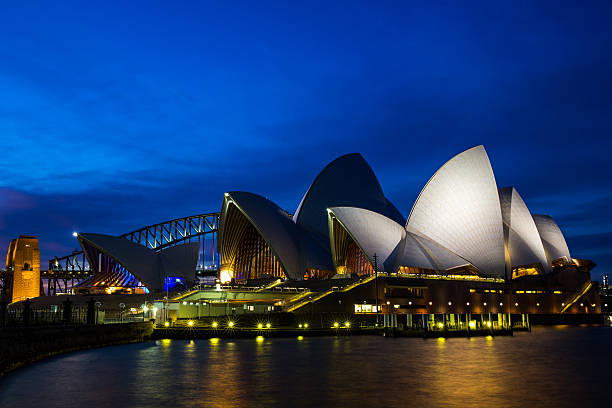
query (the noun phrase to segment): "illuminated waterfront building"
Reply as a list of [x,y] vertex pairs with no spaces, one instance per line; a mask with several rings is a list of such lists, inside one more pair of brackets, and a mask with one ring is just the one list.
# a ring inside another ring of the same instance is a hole
[[[359,154],[349,154],[336,159],[317,176],[292,215],[269,200],[253,193],[227,192],[222,204],[218,245],[222,281],[248,284],[262,278],[280,278],[292,281],[327,278],[359,279],[361,283],[347,295],[327,297],[335,301],[319,300],[326,310],[347,312],[345,303],[355,302],[355,313],[376,311],[375,298],[385,299],[379,310],[394,309],[392,313],[445,313],[451,309],[461,313],[555,313],[596,311],[600,307],[589,272],[594,266],[593,262],[572,258],[561,230],[550,216],[532,214],[515,187],[498,188],[488,156],[483,146],[476,146],[457,155],[444,164],[423,187],[406,221],[385,196],[371,168]],[[378,290],[366,280],[377,271],[383,275]],[[290,310],[297,311],[306,305],[301,305]],[[572,309],[578,303],[583,309]]]
[[284,211],[271,201],[253,193],[231,192],[225,194],[221,212],[219,246],[222,276],[227,280],[243,281],[268,275],[296,279],[348,274],[367,275],[374,273],[375,262],[378,270],[393,273],[460,275],[507,280],[527,275],[541,275],[551,272],[553,265],[573,264],[563,235],[554,220],[548,216],[532,215],[514,186],[498,189],[487,154],[483,146],[477,146],[454,157],[442,166],[426,184],[414,204],[407,221],[386,198],[370,167],[358,153],[337,158],[319,174],[292,215]]
[[[601,309],[596,286],[589,278],[594,262],[572,258],[561,229],[550,216],[532,214],[515,187],[499,188],[484,146],[477,146],[450,158],[425,184],[406,219],[386,197],[374,173],[362,156],[356,153],[341,156],[324,168],[307,190],[293,213],[286,211],[267,198],[250,192],[232,191],[224,194],[218,225],[219,279],[223,283],[262,288],[276,281],[277,289],[310,290],[312,301],[273,296],[266,300],[260,290],[251,301],[262,300],[262,306],[301,313],[316,301],[325,311],[360,313],[391,312],[396,314],[467,313],[590,313]],[[168,276],[192,280],[197,258],[197,246],[178,245],[156,250],[124,238],[95,234],[77,234],[94,275],[76,287],[76,292],[123,290],[160,292]],[[255,304],[244,305],[243,311],[255,311]],[[161,230],[172,241],[172,230]],[[216,291],[209,299],[219,302]]]

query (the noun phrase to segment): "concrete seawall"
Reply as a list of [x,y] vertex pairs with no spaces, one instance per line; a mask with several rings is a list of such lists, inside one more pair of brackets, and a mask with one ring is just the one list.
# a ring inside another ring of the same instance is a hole
[[101,325],[80,325],[10,328],[0,329],[0,377],[7,373],[24,365],[30,363],[68,352],[114,345],[138,342],[150,339],[153,332],[153,322],[138,322],[132,323]]

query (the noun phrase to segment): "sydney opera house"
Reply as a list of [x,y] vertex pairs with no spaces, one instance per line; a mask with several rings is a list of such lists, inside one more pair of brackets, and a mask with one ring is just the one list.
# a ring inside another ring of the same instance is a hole
[[161,291],[164,287],[165,281],[168,276],[193,281],[199,254],[199,243],[189,243],[173,246],[159,252],[129,240],[102,234],[81,233],[77,237],[92,269],[95,273],[76,287],[75,292],[86,291],[91,292],[92,288],[104,288],[108,294],[115,289],[122,289],[132,293],[138,294]]
[[292,279],[326,278],[336,275],[372,275],[375,269],[390,273],[459,275],[509,280],[526,275],[543,275],[551,272],[554,265],[574,264],[561,230],[550,216],[531,214],[515,187],[498,188],[487,154],[483,146],[477,146],[454,157],[441,167],[426,184],[414,204],[407,220],[385,196],[372,170],[360,154],[351,154],[340,157],[328,165],[318,176],[303,197],[295,213],[291,215],[266,198],[251,193],[231,192],[225,194],[221,212],[219,248],[221,255],[221,273],[224,279],[243,281],[268,275]]
[[[405,313],[442,312],[451,306],[458,312],[490,310],[495,312],[554,313],[563,312],[580,300],[581,312],[595,311],[598,302],[590,277],[593,262],[572,258],[562,231],[551,216],[531,213],[515,187],[498,187],[485,147],[477,146],[450,158],[425,184],[407,218],[387,199],[373,171],[361,155],[356,153],[339,157],[323,169],[303,196],[296,210],[292,214],[268,199],[254,193],[235,191],[225,193],[219,217],[217,248],[219,255],[219,280],[238,285],[280,279],[288,286],[302,286],[325,280],[331,288],[335,283],[356,281],[364,283],[344,296],[344,303],[326,299],[329,310],[362,312],[371,311],[375,295],[382,305]],[[126,240],[97,234],[79,234],[79,241],[90,263],[98,272],[80,287],[111,280],[114,286],[128,286],[159,292],[165,276],[179,276],[192,280],[198,255],[196,246],[179,245],[157,252]],[[374,287],[368,278],[375,275],[383,279]]]

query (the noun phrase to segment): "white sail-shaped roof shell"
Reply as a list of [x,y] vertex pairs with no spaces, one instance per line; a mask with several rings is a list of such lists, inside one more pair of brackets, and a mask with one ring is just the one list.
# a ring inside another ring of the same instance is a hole
[[329,238],[328,233],[327,208],[347,206],[368,209],[381,214],[401,224],[405,223],[405,219],[400,213],[384,195],[381,187],[372,169],[361,155],[356,152],[339,157],[327,165],[318,175],[303,197],[292,219],[301,227],[317,236],[323,244],[327,244]]
[[228,245],[222,245],[226,239],[225,234],[227,227],[225,220],[230,205],[235,205],[256,229],[270,247],[281,264],[286,275],[292,279],[299,279],[304,275],[300,270],[299,238],[296,226],[291,219],[283,210],[270,200],[256,194],[246,192],[234,191],[225,194],[220,220],[220,226],[219,241],[222,251],[228,250]]
[[406,226],[406,237],[397,258],[394,261],[396,271],[400,266],[415,267],[444,271],[461,266],[469,265],[470,263],[445,247],[423,235],[409,226]]
[[431,178],[420,194],[412,209],[407,225],[415,229],[424,235],[468,261],[484,274],[503,277],[505,273],[504,241],[502,220],[497,187],[492,168],[484,147],[480,145],[459,154],[443,165]]
[[546,257],[545,251],[540,236],[533,218],[524,201],[514,187],[507,187],[499,190],[499,195],[503,220],[505,228],[505,239],[509,257],[509,267],[513,268],[521,266],[539,263],[545,272],[550,272],[551,266]]
[[90,246],[109,256],[131,273],[138,280],[152,290],[162,290],[165,276],[181,277],[194,280],[200,245],[198,242],[181,244],[173,246],[157,252],[147,247],[129,240],[104,234],[84,233],[78,233],[78,239],[80,244],[85,252],[92,267],[98,264],[98,259],[89,259],[89,253],[85,247]]
[[[368,258],[373,265],[374,263],[373,257],[376,253],[378,265],[382,266],[387,261],[398,244],[405,236],[405,230],[403,226],[395,221],[378,213],[365,209],[353,207],[334,207],[329,210],[330,214],[336,217]],[[330,240],[333,248],[333,241],[332,232],[330,229]],[[331,221],[329,224],[331,230]]]
[[[103,234],[87,233],[78,233],[78,239],[82,247],[84,241],[110,256],[123,266],[140,281],[153,290],[161,290],[163,287],[163,276],[158,255],[154,250],[129,240]],[[96,259],[89,262],[95,263]]]
[[455,267],[469,264],[468,262],[437,243],[419,233],[410,227],[404,227],[395,221],[378,213],[366,209],[351,207],[334,207],[329,209],[330,217],[330,240],[333,248],[333,242],[331,216],[336,217],[367,257],[373,265],[373,255],[376,253],[378,265],[383,267],[386,272],[395,272],[402,266],[444,271]]
[[534,221],[540,236],[547,256],[550,263],[560,258],[564,258],[568,261],[571,261],[571,256],[564,236],[554,219],[546,215],[533,215],[533,219]]
[[221,250],[221,258],[223,259],[226,252],[234,251],[226,240],[233,239],[225,235],[228,227],[226,220],[230,206],[235,206],[262,237],[278,259],[287,277],[296,280],[302,279],[305,270],[311,268],[327,270],[334,269],[328,249],[317,244],[308,231],[304,230],[296,224],[288,214],[273,202],[259,195],[247,192],[233,191],[225,194],[220,217],[219,245]]

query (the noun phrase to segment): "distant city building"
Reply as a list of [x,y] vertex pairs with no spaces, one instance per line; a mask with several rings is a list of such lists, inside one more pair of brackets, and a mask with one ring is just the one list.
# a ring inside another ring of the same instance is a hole
[[7,270],[12,276],[12,303],[30,298],[38,297],[40,294],[40,256],[38,239],[33,236],[20,235],[18,239],[13,239],[10,244],[6,260],[6,266]]

